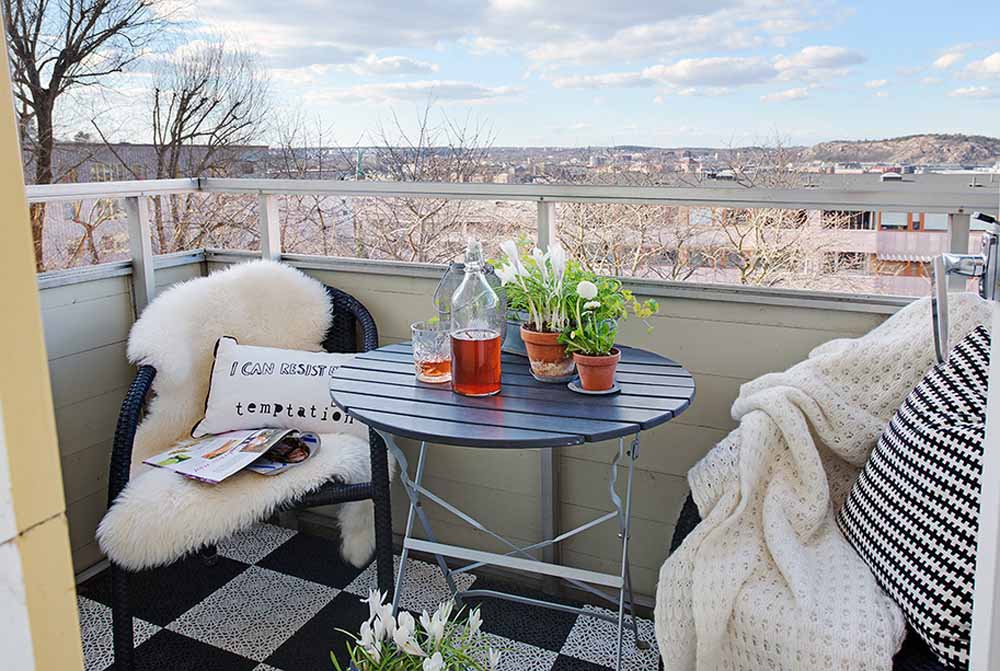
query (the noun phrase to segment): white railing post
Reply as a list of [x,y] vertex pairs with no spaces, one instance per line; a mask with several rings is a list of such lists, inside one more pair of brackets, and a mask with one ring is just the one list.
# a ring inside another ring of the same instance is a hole
[[[539,468],[541,524],[541,534],[543,538],[550,539],[556,536],[560,527],[559,463],[559,454],[556,448],[539,450]],[[540,199],[537,204],[537,220],[536,243],[541,250],[547,250],[550,244],[557,240],[556,203]],[[562,564],[560,544],[552,544],[542,549],[542,561],[553,564]],[[543,579],[543,590],[550,595],[558,594],[560,581],[556,578],[546,575]]]
[[[949,251],[954,254],[969,254],[970,224],[970,214],[962,213],[953,213],[948,215],[948,229],[950,238]],[[953,291],[966,291],[968,278],[956,275],[952,275],[949,279],[949,289]]]
[[130,254],[132,263],[132,281],[136,315],[137,317],[155,296],[156,292],[154,260],[152,249],[148,199],[144,196],[131,196],[124,199],[127,221]]
[[260,194],[259,199],[258,217],[262,259],[280,261],[281,257],[280,213],[277,196],[270,194]]

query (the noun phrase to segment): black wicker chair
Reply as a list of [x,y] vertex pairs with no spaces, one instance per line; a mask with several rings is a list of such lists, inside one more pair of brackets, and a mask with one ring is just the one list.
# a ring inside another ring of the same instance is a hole
[[[367,483],[345,484],[331,481],[284,506],[285,511],[370,499],[374,502],[374,517],[378,587],[392,598],[393,588],[393,553],[387,451],[383,439],[373,430],[369,430],[372,479]],[[109,508],[128,483],[134,438],[156,371],[152,366],[141,366],[128,391],[119,415],[114,439],[109,478]],[[377,327],[369,311],[357,299],[342,291],[327,286],[333,309],[332,322],[322,346],[329,352],[364,352],[378,347]],[[130,571],[111,563],[114,660],[118,671],[132,671],[135,667],[134,644],[129,593]],[[209,546],[201,552],[209,564],[215,555],[214,547]]]
[[[923,641],[908,626],[907,634],[902,647],[893,660],[893,671],[946,671],[947,667],[941,664],[934,656]],[[678,519],[672,539],[670,549],[671,554],[676,550],[687,536],[701,520],[699,512],[693,498],[689,495],[684,504]]]

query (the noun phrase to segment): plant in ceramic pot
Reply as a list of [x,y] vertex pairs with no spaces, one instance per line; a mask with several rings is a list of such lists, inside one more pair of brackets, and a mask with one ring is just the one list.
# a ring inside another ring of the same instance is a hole
[[659,305],[651,299],[641,303],[616,279],[593,275],[577,283],[572,308],[572,324],[560,334],[560,341],[574,358],[580,379],[580,386],[587,391],[605,391],[614,387],[615,373],[622,354],[615,346],[619,320],[625,319],[630,312],[639,317],[645,319],[658,311]]
[[496,671],[501,658],[501,652],[485,645],[480,629],[482,622],[478,609],[472,610],[466,622],[460,622],[461,610],[453,613],[454,603],[450,601],[441,604],[432,615],[424,611],[418,620],[405,610],[396,617],[392,616],[392,605],[385,603],[385,596],[373,589],[366,600],[369,607],[369,619],[361,625],[358,635],[345,631],[355,642],[348,645],[349,665],[345,670],[331,651],[331,660],[336,671]]
[[509,308],[527,313],[527,318],[520,326],[520,331],[528,356],[532,375],[541,382],[564,382],[573,377],[574,362],[559,339],[559,334],[573,323],[570,309],[572,298],[572,288],[582,272],[578,264],[568,259],[564,249],[555,242],[546,253],[536,248],[524,255],[513,240],[508,240],[501,245],[504,257],[496,269],[507,295]]

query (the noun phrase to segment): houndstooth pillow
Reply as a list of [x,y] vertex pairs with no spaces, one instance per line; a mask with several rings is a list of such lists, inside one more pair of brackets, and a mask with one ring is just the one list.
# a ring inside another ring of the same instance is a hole
[[990,333],[981,325],[951,350],[948,362],[932,368],[895,413],[850,493],[837,519],[841,530],[873,572],[878,583],[902,609],[909,624],[945,666],[967,669],[968,661],[985,422]]

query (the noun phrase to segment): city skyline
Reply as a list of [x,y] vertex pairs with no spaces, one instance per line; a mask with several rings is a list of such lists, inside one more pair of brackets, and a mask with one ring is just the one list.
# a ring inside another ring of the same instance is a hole
[[497,146],[598,146],[631,144],[655,146],[720,146],[751,144],[778,137],[796,145],[828,140],[886,137],[925,132],[1000,135],[994,106],[1000,101],[1000,41],[990,34],[1000,10],[984,2],[941,7],[939,3],[909,3],[903,12],[897,3],[799,2],[792,0],[725,0],[717,2],[628,2],[612,8],[595,2],[561,4],[513,0],[485,2],[386,2],[326,7],[302,0],[275,5],[254,0],[206,0],[169,8],[173,18],[184,20],[137,67],[99,94],[120,119],[118,137],[142,141],[142,130],[132,109],[149,89],[151,64],[223,35],[228,43],[258,54],[269,71],[276,112],[299,109],[331,126],[339,144],[364,143],[375,122],[397,116],[411,128],[418,110],[432,100],[453,118],[473,117],[491,124]]

